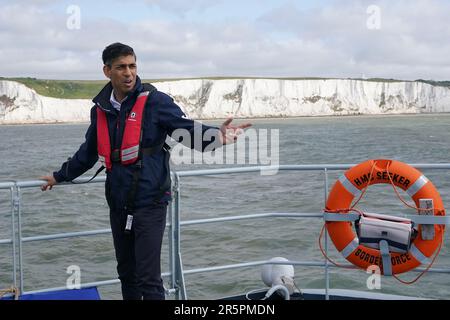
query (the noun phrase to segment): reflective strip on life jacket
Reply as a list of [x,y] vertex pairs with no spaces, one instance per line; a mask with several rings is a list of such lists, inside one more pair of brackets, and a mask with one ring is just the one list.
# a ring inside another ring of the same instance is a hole
[[[144,115],[144,109],[149,93],[147,90],[139,95],[126,120],[121,146],[120,154],[121,164],[126,165],[131,164],[137,161],[139,154],[141,135],[142,120]],[[112,168],[111,153],[111,145],[107,120],[105,111],[98,107],[97,108],[97,142],[99,157],[105,167],[109,170]]]
[[148,97],[149,92],[145,91],[140,94],[131,110],[125,123],[125,130],[123,136],[121,147],[121,160],[122,164],[131,164],[137,161],[139,153],[139,149],[141,137],[141,128],[144,108]]
[[139,149],[139,145],[137,145],[130,148],[123,150],[122,151],[121,158],[122,162],[130,160],[138,156]]

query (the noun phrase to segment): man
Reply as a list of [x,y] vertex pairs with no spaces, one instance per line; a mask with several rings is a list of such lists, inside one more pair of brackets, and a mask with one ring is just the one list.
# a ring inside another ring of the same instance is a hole
[[[106,168],[105,194],[110,210],[110,221],[123,299],[166,299],[161,276],[160,260],[162,240],[166,221],[167,204],[170,199],[170,179],[169,156],[165,138],[178,129],[185,129],[193,139],[187,139],[193,142],[189,146],[203,151],[212,142],[218,146],[235,142],[238,134],[251,125],[249,123],[231,127],[231,118],[225,121],[220,128],[210,127],[188,119],[170,97],[148,84],[143,84],[137,74],[136,56],[132,48],[120,43],[114,43],[105,48],[102,57],[104,65],[103,72],[110,81],[93,100],[95,104],[91,110],[91,123],[86,133],[85,140],[73,157],[63,164],[60,170],[41,178],[47,182],[41,188],[43,192],[60,182],[73,180],[94,166],[99,158]],[[194,134],[203,134],[208,130],[214,130],[212,141],[203,141],[199,147],[194,144]]]

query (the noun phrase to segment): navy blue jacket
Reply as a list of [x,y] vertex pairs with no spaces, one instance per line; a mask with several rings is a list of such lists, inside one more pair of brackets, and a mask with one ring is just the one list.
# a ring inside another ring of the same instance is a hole
[[[111,82],[107,84],[93,100],[95,104],[90,111],[91,122],[85,136],[85,141],[73,157],[63,164],[60,170],[52,173],[57,182],[70,181],[81,175],[94,166],[98,159],[97,140],[97,104],[106,112],[112,146],[120,147],[125,119],[135,102],[137,97],[144,89],[138,76],[134,90],[128,94],[127,99],[122,103],[120,113],[110,103],[112,88]],[[156,146],[160,144],[177,129],[187,129],[191,136],[191,143],[189,147],[194,148],[194,127],[197,134],[202,134],[209,129],[218,130],[218,128],[207,126],[186,118],[179,106],[174,103],[172,97],[156,90],[149,95],[144,114],[144,119],[142,147],[146,148]],[[161,150],[156,153],[143,156],[139,184],[134,204],[135,208],[143,207],[151,204],[155,201],[170,201],[170,187],[161,192],[161,188],[170,176],[170,169],[166,164],[168,155],[167,151]],[[131,185],[133,172],[136,168],[135,164],[123,166],[120,162],[114,162],[110,172],[107,172],[107,178],[105,186],[105,194],[111,209],[120,210],[125,206],[128,193]],[[210,141],[202,141],[202,151],[211,143],[218,144],[218,139]]]

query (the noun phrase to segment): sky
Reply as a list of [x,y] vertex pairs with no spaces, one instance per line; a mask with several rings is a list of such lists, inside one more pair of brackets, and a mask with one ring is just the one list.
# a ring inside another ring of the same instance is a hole
[[137,56],[138,74],[145,79],[204,77],[301,77],[417,79],[450,80],[450,1],[442,0],[231,0],[97,0],[0,0],[0,77],[33,77],[45,79],[103,79],[101,55],[104,48],[115,41],[133,46]]

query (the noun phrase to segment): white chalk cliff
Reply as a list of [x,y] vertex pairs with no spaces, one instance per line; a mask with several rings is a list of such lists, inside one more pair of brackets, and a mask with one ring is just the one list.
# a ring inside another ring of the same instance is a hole
[[89,121],[92,102],[87,99],[60,99],[48,97],[37,94],[35,90],[31,89],[20,83],[12,81],[3,81],[0,81],[0,124],[15,124],[38,123],[75,122],[84,122]]
[[[160,90],[171,95],[189,117],[196,119],[224,118],[232,114],[237,118],[266,117],[289,117],[304,116],[378,114],[431,113],[450,112],[450,88],[432,85],[421,82],[383,82],[343,79],[284,80],[270,79],[233,79],[219,80],[200,79],[157,82],[153,84]],[[14,81],[0,80],[0,124],[75,122],[89,122],[89,113],[92,103],[90,99],[60,99],[41,96],[26,86]]]

